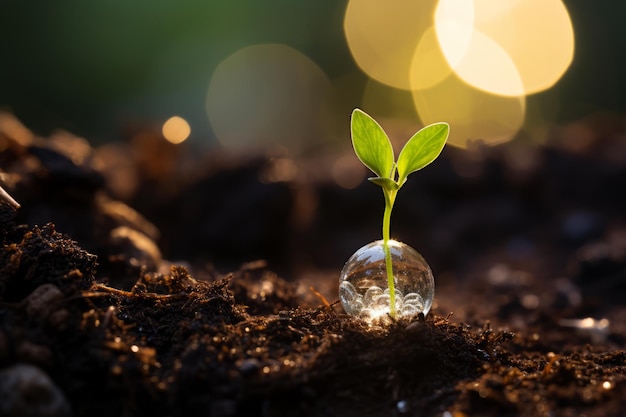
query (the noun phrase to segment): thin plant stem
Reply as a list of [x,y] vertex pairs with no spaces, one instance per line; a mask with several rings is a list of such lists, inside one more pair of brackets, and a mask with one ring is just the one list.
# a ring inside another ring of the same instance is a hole
[[392,318],[396,318],[395,287],[391,254],[389,246],[390,234],[390,226],[391,214],[395,200],[397,190],[388,190],[383,188],[385,199],[385,208],[383,218],[383,227],[382,231],[383,237],[383,248],[385,256],[385,262],[389,293],[390,297],[390,314]]

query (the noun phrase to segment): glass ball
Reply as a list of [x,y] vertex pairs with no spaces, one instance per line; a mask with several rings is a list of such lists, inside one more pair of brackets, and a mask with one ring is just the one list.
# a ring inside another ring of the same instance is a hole
[[[342,305],[347,313],[367,320],[371,320],[389,314],[391,310],[391,301],[387,276],[383,241],[379,240],[364,246],[355,252],[344,265],[340,277],[339,294]],[[434,296],[434,279],[430,268],[424,258],[413,248],[403,243],[390,239],[388,243],[391,255],[395,290],[395,307],[397,317],[413,316],[420,313],[427,314],[431,308]]]

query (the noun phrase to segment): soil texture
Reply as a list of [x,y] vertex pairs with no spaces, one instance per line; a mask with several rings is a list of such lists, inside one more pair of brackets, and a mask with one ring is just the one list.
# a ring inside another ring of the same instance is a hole
[[438,287],[430,314],[370,324],[346,315],[337,300],[338,276],[344,261],[361,246],[379,238],[383,199],[345,146],[330,154],[295,157],[280,149],[248,154],[171,145],[149,128],[128,132],[126,140],[96,147],[66,131],[40,138],[8,113],[0,116],[0,309],[0,416],[451,416],[623,416],[626,409],[626,193],[626,118],[619,116],[596,116],[549,131],[542,147],[524,137],[490,148],[476,144],[469,151],[447,147],[439,160],[410,179],[398,197],[391,229],[394,237],[418,249],[430,263]]

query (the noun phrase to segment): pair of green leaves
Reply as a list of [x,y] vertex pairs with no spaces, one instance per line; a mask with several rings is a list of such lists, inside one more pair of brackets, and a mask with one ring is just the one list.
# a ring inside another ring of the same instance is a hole
[[351,133],[353,146],[356,154],[363,164],[377,175],[369,180],[389,191],[398,190],[406,181],[408,175],[423,168],[435,160],[441,152],[447,140],[449,133],[449,125],[444,122],[431,124],[423,128],[413,135],[404,146],[399,154],[397,162],[394,161],[394,152],[390,140],[380,125],[370,116],[358,108],[352,112],[351,123]]

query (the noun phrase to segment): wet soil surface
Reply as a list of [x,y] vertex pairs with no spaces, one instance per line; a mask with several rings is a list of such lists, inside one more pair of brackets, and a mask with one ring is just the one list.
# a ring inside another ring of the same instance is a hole
[[[477,144],[470,151],[447,148],[440,159],[410,180],[398,196],[391,233],[420,251],[430,263],[437,281],[435,304],[428,316],[369,324],[345,315],[337,300],[338,275],[343,263],[356,249],[378,238],[383,199],[344,146],[334,154],[294,158],[279,150],[250,155],[199,151],[168,144],[149,128],[130,133],[124,142],[95,147],[64,131],[41,139],[7,114],[0,116],[0,183],[9,195],[0,196],[0,416],[180,416],[199,415],[222,416],[622,416],[626,407],[626,218],[626,122],[621,116],[596,116],[552,130],[541,148],[522,138],[490,149]],[[351,182],[358,185],[351,189],[339,187]]]

